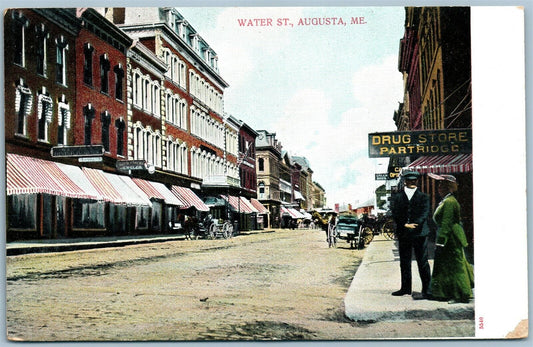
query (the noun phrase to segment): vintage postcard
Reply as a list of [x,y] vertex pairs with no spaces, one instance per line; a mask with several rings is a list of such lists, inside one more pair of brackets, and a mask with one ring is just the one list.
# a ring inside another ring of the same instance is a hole
[[5,319],[7,340],[35,342],[140,341],[328,341],[438,339],[526,339],[528,335],[528,299],[525,126],[524,8],[460,6],[278,6],[170,7],[147,3],[145,7],[6,7],[3,12],[4,86],[5,213],[3,220],[6,244]]

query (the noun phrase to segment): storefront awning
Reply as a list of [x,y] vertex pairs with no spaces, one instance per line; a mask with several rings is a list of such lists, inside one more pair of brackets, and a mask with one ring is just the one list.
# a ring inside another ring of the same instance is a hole
[[269,213],[268,209],[260,202],[257,199],[251,198],[251,200],[250,200],[252,204],[258,211],[258,213],[262,214],[266,214]]
[[85,191],[82,187],[78,186],[70,177],[57,166],[57,163],[36,158],[7,153],[6,158],[6,191],[7,195],[23,194],[35,194],[40,193],[82,199],[101,200],[101,197],[92,190]]
[[280,208],[282,213],[284,213],[288,214],[294,219],[301,219],[305,218],[305,216],[294,208],[289,208],[282,206]]
[[297,200],[302,200],[306,201],[305,200],[302,194],[298,191],[294,191],[296,201]]
[[[243,197],[240,197],[221,195],[221,197],[228,201],[230,205],[236,212],[245,213],[255,213],[259,212]],[[228,198],[229,196],[229,200],[227,200]]]
[[248,199],[244,197],[240,197],[241,203],[241,212],[243,203],[245,206],[245,210],[250,213],[258,213],[259,211],[255,207]]
[[177,186],[172,186],[171,192],[181,200],[184,204],[183,208],[195,207],[198,211],[202,211],[206,212],[209,211],[209,208],[190,188]]
[[416,171],[422,173],[448,174],[455,173],[466,173],[472,171],[472,154],[455,154],[457,155],[434,156],[424,156],[417,159],[406,167],[402,168],[404,170]]
[[166,204],[178,206],[184,206],[180,199],[174,195],[163,183],[149,181],[137,178],[133,178],[132,181],[150,198],[152,198],[165,201]]
[[60,170],[64,172],[72,181],[86,192],[96,197],[98,197],[97,200],[102,201],[105,199],[100,195],[96,189],[91,183],[80,167],[71,165],[68,165],[60,163],[56,163]]
[[129,177],[103,172],[102,170],[83,167],[82,170],[96,190],[98,191],[105,201],[118,205],[135,206],[151,206],[151,203],[146,195],[137,188],[132,187],[135,186]]

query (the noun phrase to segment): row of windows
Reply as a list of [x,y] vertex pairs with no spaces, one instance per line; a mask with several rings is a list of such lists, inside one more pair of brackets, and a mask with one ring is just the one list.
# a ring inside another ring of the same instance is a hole
[[171,123],[187,131],[187,103],[185,99],[181,98],[177,95],[172,93],[167,89],[165,98],[166,100],[166,121]]
[[133,81],[132,85],[133,99],[133,104],[148,113],[152,113],[155,117],[160,117],[161,104],[161,97],[160,93],[161,89],[158,81],[152,81],[149,75],[142,74],[138,68],[133,71]]
[[226,148],[227,152],[234,155],[234,156],[238,156],[238,138],[237,134],[229,131],[227,131],[226,134]]
[[[17,11],[12,11],[12,30],[14,46],[13,49],[14,54],[13,59],[15,64],[26,68],[28,58],[26,51],[31,49],[32,57],[30,58],[35,59],[36,65],[36,73],[44,77],[48,77],[50,66],[47,60],[50,36],[49,32],[45,25],[41,23],[35,25],[34,30],[30,30],[30,22],[23,14]],[[52,40],[55,44],[55,72],[56,82],[66,86],[67,84],[67,70],[66,51],[70,48],[63,34]],[[31,34],[35,40],[35,44],[29,44],[27,39]]]
[[[62,95],[54,101],[44,86],[36,93],[37,107],[37,136],[39,141],[49,142],[49,124],[52,122],[54,113],[54,105],[57,111],[58,131],[58,144],[63,145],[67,144],[67,132],[70,128],[70,118],[71,118],[69,105],[64,95]],[[33,92],[25,84],[23,79],[20,79],[15,89],[15,110],[16,118],[15,133],[26,137],[28,136],[29,116],[33,113],[34,99]]]
[[184,89],[186,89],[186,64],[180,60],[178,56],[174,54],[167,48],[163,48],[163,55],[162,59],[167,64],[168,68],[167,73],[166,71],[165,76],[178,85]]
[[193,48],[194,51],[202,58],[216,71],[218,71],[218,58],[214,51],[212,51],[205,41],[202,40],[199,35],[192,30],[186,21],[176,16],[175,20],[170,22],[170,26],[174,28],[182,39]]
[[222,95],[215,90],[212,86],[199,75],[192,70],[189,70],[189,88],[190,94],[194,96],[206,105],[217,113],[222,114],[223,110],[223,106]]
[[133,156],[135,160],[144,160],[148,163],[160,168],[161,168],[161,150],[162,138],[159,130],[154,131],[149,127],[145,128],[138,121],[133,128]]
[[166,150],[167,158],[167,169],[184,175],[188,175],[187,145],[185,142],[179,143],[179,140],[172,141],[170,138],[167,142],[167,152]]
[[200,110],[193,106],[192,105],[190,113],[191,129],[191,134],[195,135],[208,142],[220,148],[224,148],[224,125],[214,119]]
[[[87,105],[83,107],[84,121],[84,145],[90,145],[97,142],[98,140],[92,138],[93,132],[93,124],[97,114],[97,112],[90,102]],[[96,121],[100,124],[101,136],[100,140],[106,152],[110,152],[110,135],[112,120],[111,114],[105,109],[100,115],[99,119]],[[122,116],[115,120],[114,127],[116,130],[117,148],[116,146],[117,155],[124,156],[124,141],[126,124]]]
[[191,176],[204,179],[209,176],[224,175],[226,174],[231,177],[238,178],[238,171],[236,166],[213,154],[199,148],[192,147],[191,150]]
[[420,34],[420,38],[421,45],[420,52],[422,87],[424,91],[427,87],[426,82],[432,66],[438,45],[439,38],[438,37],[438,32],[437,13],[438,9],[426,9],[425,12],[424,19],[421,24]]
[[[108,54],[104,53],[98,56],[93,46],[89,43],[85,43],[84,49],[83,80],[85,84],[94,87],[94,65],[95,61],[94,56],[98,57],[99,75],[100,89],[102,93],[110,95],[110,77],[111,63]],[[113,67],[114,81],[114,87],[115,99],[123,101],[124,99],[123,87],[124,79],[124,69],[121,63],[119,63]]]
[[440,75],[440,71],[437,71],[437,79],[433,81],[432,86],[430,92],[429,99],[424,107],[424,114],[423,119],[424,129],[439,129],[444,128],[443,110],[443,106],[441,100],[441,90]]
[[[166,140],[162,142],[162,137],[158,130],[154,132],[150,127],[143,127],[141,123],[137,122],[134,126],[133,131],[133,156],[135,160],[146,160],[148,163],[160,168],[163,166],[161,161],[163,149],[161,145],[165,144],[166,148],[166,169],[188,176],[188,148],[186,143],[178,140],[174,140],[170,137]],[[236,166],[228,163],[222,158],[199,148],[194,147],[190,149],[191,155],[190,163],[191,173],[192,177],[204,178],[211,175],[222,175],[226,170],[231,177],[237,177],[238,172]]]

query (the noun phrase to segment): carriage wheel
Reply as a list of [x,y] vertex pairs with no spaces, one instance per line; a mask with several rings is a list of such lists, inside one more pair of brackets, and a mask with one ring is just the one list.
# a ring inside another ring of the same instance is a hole
[[226,236],[227,234],[226,238],[230,238],[233,237],[233,225],[232,227],[231,223],[228,222],[224,224],[224,232]]
[[388,220],[383,224],[381,232],[389,239],[395,240],[394,239],[396,238],[395,231],[395,224],[393,220]]
[[215,239],[216,235],[216,229],[215,231],[216,227],[215,224],[211,224],[209,228],[208,235],[208,239]]

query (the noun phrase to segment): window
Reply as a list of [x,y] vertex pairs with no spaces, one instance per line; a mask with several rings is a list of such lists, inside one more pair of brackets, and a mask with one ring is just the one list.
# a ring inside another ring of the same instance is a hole
[[258,170],[260,171],[264,171],[264,160],[263,158],[259,158],[258,161]]
[[126,124],[125,123],[124,119],[121,117],[115,121],[115,126],[117,129],[117,155],[123,156],[124,154],[124,133]]
[[38,103],[37,107],[38,109],[37,113],[38,121],[38,140],[43,141],[48,141],[48,126],[52,119],[53,109],[53,102],[45,88],[44,86],[38,96]]
[[14,63],[21,66],[25,67],[25,49],[26,29],[29,25],[29,21],[24,17],[24,15],[17,11],[12,11],[13,24],[12,29],[13,33],[14,45]]
[[105,151],[108,152],[110,151],[109,144],[109,140],[110,136],[109,132],[109,128],[111,121],[111,116],[107,110],[101,114],[101,123],[102,129],[101,134],[102,138],[101,138],[103,146]]
[[60,35],[60,38],[56,40],[57,47],[56,50],[56,82],[66,86],[66,78],[67,74],[66,67],[67,66],[66,59],[66,50],[68,50],[68,45],[64,37]]
[[35,28],[36,36],[36,72],[42,76],[46,76],[46,67],[47,39],[50,37],[43,23]]
[[30,195],[11,195],[7,196],[7,211],[8,215],[7,219],[9,228],[24,229],[36,229],[36,199],[37,195],[32,194]]
[[16,88],[15,103],[15,111],[17,115],[16,132],[17,134],[26,135],[27,129],[27,116],[31,113],[33,100],[33,96],[31,91],[25,84],[23,79],[20,79]]
[[59,145],[67,145],[67,129],[70,129],[70,113],[69,106],[66,102],[64,94],[58,101],[58,141],[57,139]]
[[105,228],[104,215],[104,203],[87,203],[82,200],[77,199],[73,199],[73,228]]
[[107,53],[103,54],[100,58],[100,74],[101,88],[101,92],[107,94],[109,93],[109,76],[110,64]]
[[83,76],[83,81],[88,85],[92,86],[93,82],[93,66],[92,68],[93,60],[93,54],[94,48],[88,43],[87,43],[84,48],[84,55]]
[[121,63],[120,65],[120,63],[114,67],[115,79],[115,98],[118,100],[123,100],[123,90],[124,70]]
[[84,107],[83,111],[85,119],[84,134],[85,132],[84,144],[86,145],[90,145],[91,143],[92,127],[92,120],[94,119],[95,115],[95,111],[91,104],[89,103],[88,105]]

